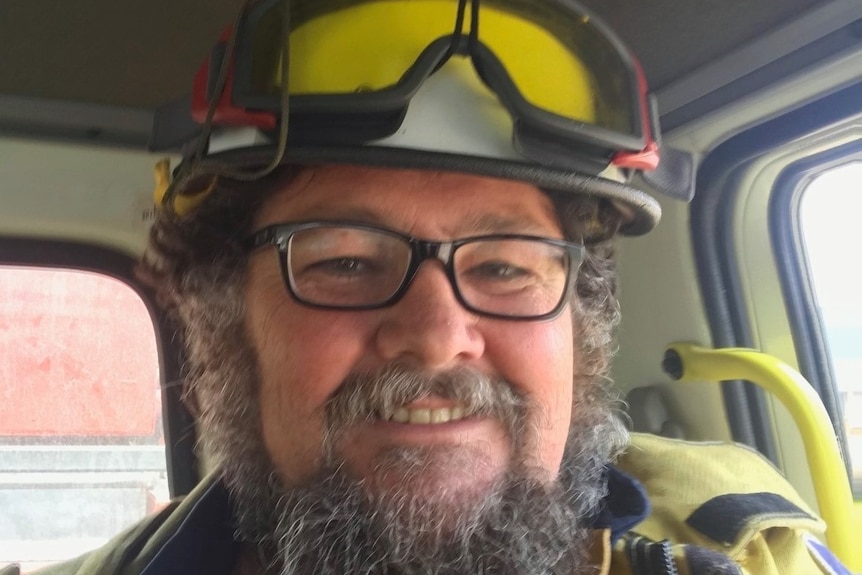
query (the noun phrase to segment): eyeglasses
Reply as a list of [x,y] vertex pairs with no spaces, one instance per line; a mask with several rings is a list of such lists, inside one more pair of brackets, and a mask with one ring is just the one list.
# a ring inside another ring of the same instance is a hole
[[245,242],[246,251],[252,251],[272,245],[278,248],[280,266],[287,289],[297,301],[309,306],[330,309],[368,310],[391,306],[404,296],[422,263],[427,259],[435,258],[442,262],[457,300],[467,309],[483,316],[522,320],[541,320],[553,318],[564,308],[571,280],[583,260],[584,246],[566,241],[528,235],[502,234],[478,236],[444,242],[425,241],[392,231],[368,225],[339,222],[314,221],[308,222],[275,224],[252,234]]

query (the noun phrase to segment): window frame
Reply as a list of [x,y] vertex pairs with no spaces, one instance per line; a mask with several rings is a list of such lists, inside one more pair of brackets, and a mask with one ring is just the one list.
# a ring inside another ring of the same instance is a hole
[[[730,137],[706,156],[697,174],[697,192],[691,206],[690,228],[698,278],[714,347],[753,347],[755,339],[740,270],[737,240],[737,212],[743,208],[739,199],[742,182],[753,165],[773,151],[800,139],[841,124],[862,112],[862,82],[847,86]],[[750,382],[722,382],[722,392],[733,440],[752,446],[778,465],[780,460],[766,394]],[[833,424],[841,420],[832,397],[821,395]],[[818,391],[823,386],[815,373],[803,373]],[[841,448],[846,451],[846,439],[842,436]]]
[[153,325],[159,364],[162,393],[162,418],[164,430],[168,484],[171,497],[188,494],[199,481],[198,463],[194,448],[196,440],[194,420],[182,401],[181,368],[183,364],[182,349],[175,336],[175,330],[166,314],[157,307],[151,290],[145,286],[135,277],[134,270],[137,260],[125,253],[105,247],[86,243],[48,239],[14,238],[0,237],[0,265],[63,269],[96,273],[122,282],[134,291],[142,300],[150,315]]
[[852,484],[852,463],[848,455],[849,439],[843,431],[842,408],[825,326],[819,314],[813,280],[808,263],[801,226],[800,204],[805,191],[811,182],[823,173],[848,163],[862,161],[862,139],[850,142],[790,164],[777,179],[769,203],[769,231],[778,271],[800,373],[810,382],[823,400],[837,433],[855,498],[862,499],[862,486]]

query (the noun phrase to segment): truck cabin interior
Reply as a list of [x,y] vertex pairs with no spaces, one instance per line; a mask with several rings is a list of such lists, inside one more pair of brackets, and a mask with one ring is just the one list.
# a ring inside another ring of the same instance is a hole
[[[656,102],[664,146],[690,154],[697,168],[695,197],[690,203],[661,197],[662,220],[652,234],[619,242],[622,309],[612,377],[626,399],[632,429],[695,441],[737,441],[758,450],[782,472],[805,500],[834,526],[830,533],[862,533],[862,320],[855,237],[862,159],[862,4],[857,0],[653,0],[580,0],[619,34],[639,59]],[[194,422],[180,400],[182,353],[170,325],[132,272],[154,216],[152,166],[161,156],[148,150],[156,108],[188,96],[194,74],[240,6],[236,0],[34,2],[6,0],[0,8],[0,356],[0,505],[19,523],[0,521],[0,561],[36,566],[76,555],[196,485],[206,464],[195,457]],[[802,375],[789,384],[736,365],[736,359],[698,353],[727,348],[750,348]],[[832,542],[847,563],[862,571],[862,557],[845,539]],[[71,532],[51,517],[88,513],[110,520],[84,516]],[[807,206],[823,198],[820,221],[806,225]],[[837,292],[816,283],[829,275]]]

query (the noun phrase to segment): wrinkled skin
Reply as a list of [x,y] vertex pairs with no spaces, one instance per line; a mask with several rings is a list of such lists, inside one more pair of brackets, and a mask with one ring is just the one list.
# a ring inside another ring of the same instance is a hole
[[[246,292],[247,327],[260,364],[260,401],[265,447],[286,483],[295,485],[318,469],[327,402],[351,374],[377,370],[394,361],[431,375],[466,366],[506,381],[538,407],[528,415],[530,467],[542,472],[547,482],[557,476],[570,423],[574,356],[570,312],[546,322],[520,322],[478,317],[458,304],[439,261],[425,261],[404,299],[388,309],[365,311],[334,311],[309,308],[294,301],[286,291],[273,250],[263,250],[251,259]],[[422,238],[444,240],[491,233],[526,233],[561,239],[562,233],[548,198],[535,187],[522,183],[447,173],[391,171],[341,167],[306,172],[263,205],[256,228],[277,222],[332,219],[368,222]],[[476,418],[442,425],[408,425],[381,421],[360,425],[347,433],[337,451],[353,478],[368,478],[393,449],[405,447],[430,450],[446,447],[422,477],[423,486],[444,486],[457,492],[480,491],[509,469],[515,446],[501,423],[491,418]],[[430,396],[407,407],[451,407],[451,400]],[[376,488],[383,489],[404,479],[389,473]]]

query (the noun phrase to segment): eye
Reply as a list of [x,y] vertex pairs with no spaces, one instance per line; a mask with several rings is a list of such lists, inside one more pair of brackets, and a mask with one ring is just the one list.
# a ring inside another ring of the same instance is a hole
[[465,275],[477,281],[482,280],[489,281],[500,280],[505,281],[522,280],[533,275],[531,270],[503,261],[486,261],[472,267],[465,272]]
[[380,271],[380,266],[373,260],[367,258],[353,257],[339,257],[310,263],[304,268],[303,273],[318,273],[344,277],[351,276],[369,275]]

